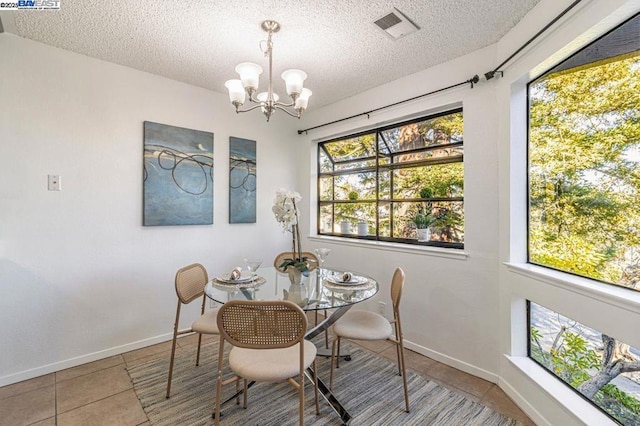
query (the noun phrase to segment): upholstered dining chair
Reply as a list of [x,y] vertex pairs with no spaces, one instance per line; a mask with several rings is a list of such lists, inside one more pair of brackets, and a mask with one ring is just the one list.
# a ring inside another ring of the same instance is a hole
[[[279,272],[283,273],[286,271],[279,266],[284,262],[285,259],[294,257],[292,252],[282,252],[277,255],[274,260],[274,266]],[[318,268],[319,264],[318,258],[314,253],[310,252],[302,252],[302,257],[306,257],[309,267],[309,271],[312,271]],[[318,310],[314,310],[314,317],[315,325],[319,324],[318,323]],[[325,344],[328,349],[328,334],[329,333],[325,332]],[[326,309],[322,312],[326,319],[327,313]],[[278,278],[276,274],[276,280]]]
[[[167,387],[166,398],[170,397],[173,370],[177,337],[187,333],[198,333],[198,341],[196,361],[196,366],[199,366],[199,361],[202,338],[202,334],[218,334],[218,329],[216,320],[218,309],[211,309],[205,313],[206,296],[204,294],[204,288],[208,281],[208,275],[206,270],[202,264],[194,263],[178,270],[175,277],[175,287],[178,299],[176,316],[174,325],[171,355]],[[196,319],[188,329],[179,330],[179,324],[181,308],[182,304],[188,304],[202,297],[201,316]]]
[[[286,272],[280,266],[284,261],[285,259],[294,257],[292,252],[282,252],[277,255],[274,260],[274,267],[280,272]],[[302,252],[302,257],[306,257],[309,267],[310,272],[318,268],[319,263],[317,257],[314,253],[308,252]]]
[[[304,371],[313,364],[316,414],[319,414],[316,362],[316,348],[314,344],[304,339],[307,328],[307,319],[303,310],[291,301],[248,301],[232,300],[220,307],[217,319],[217,323],[220,333],[215,414],[215,426],[220,424],[220,401],[223,386],[235,382],[237,388],[240,381],[244,383],[244,408],[247,408],[247,381],[266,382],[276,382],[287,381],[299,391],[299,424],[304,425]],[[224,380],[222,376],[224,357],[224,342],[230,343],[232,348],[228,355],[229,365],[235,376]]]
[[[405,411],[409,413],[409,401],[404,358],[404,350],[399,308],[405,279],[404,271],[400,268],[396,268],[393,275],[391,286],[391,295],[394,319],[390,321],[381,315],[373,312],[360,310],[351,310],[336,321],[332,328],[334,336],[332,347],[332,353],[330,373],[330,384],[328,388],[332,389],[333,385],[334,363],[339,367],[340,345],[342,338],[353,340],[389,340],[395,344],[397,351],[398,373],[402,376],[405,400]],[[390,337],[395,331],[395,339]]]

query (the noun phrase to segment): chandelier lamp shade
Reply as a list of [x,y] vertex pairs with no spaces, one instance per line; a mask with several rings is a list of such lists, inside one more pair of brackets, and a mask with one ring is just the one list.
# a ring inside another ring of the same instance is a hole
[[[229,80],[224,84],[228,90],[230,101],[235,107],[237,113],[247,112],[260,107],[268,122],[275,110],[281,110],[294,117],[299,119],[308,106],[309,98],[312,94],[310,90],[304,87],[304,82],[307,77],[306,72],[296,69],[290,69],[283,72],[281,76],[285,83],[287,95],[291,98],[289,103],[280,102],[279,97],[273,90],[272,70],[273,66],[272,54],[273,48],[272,35],[280,30],[280,24],[272,20],[264,20],[260,26],[268,35],[267,40],[260,41],[260,47],[269,62],[268,91],[257,93],[259,85],[259,77],[263,70],[260,65],[248,62],[241,63],[234,68],[240,78]],[[247,99],[252,104],[245,109],[241,109]]]

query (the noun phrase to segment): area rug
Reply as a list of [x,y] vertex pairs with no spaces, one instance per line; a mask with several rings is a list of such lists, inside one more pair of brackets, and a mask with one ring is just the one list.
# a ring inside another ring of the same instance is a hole
[[[351,425],[440,425],[444,426],[461,425],[515,426],[521,424],[515,420],[496,412],[457,393],[444,388],[409,370],[407,374],[411,413],[404,412],[404,398],[401,377],[397,375],[397,364],[360,348],[351,346],[352,360],[343,362],[334,374],[334,393],[352,416]],[[203,346],[200,366],[195,367],[195,348],[176,354],[171,399],[165,399],[169,358],[155,359],[128,369],[136,393],[149,420],[152,425],[212,425],[213,421],[211,417],[215,402],[215,380],[218,344],[214,342]],[[277,426],[298,424],[298,399],[296,390],[289,384],[258,383],[248,391],[248,406],[246,410],[232,401],[222,407],[222,425],[244,425]],[[341,420],[320,395],[320,414],[316,416],[313,401],[313,387],[306,381],[305,425],[321,426],[328,425],[341,425]],[[328,384],[329,362],[326,358],[318,358],[319,377]],[[225,399],[234,394],[235,386],[229,385],[222,390]]]

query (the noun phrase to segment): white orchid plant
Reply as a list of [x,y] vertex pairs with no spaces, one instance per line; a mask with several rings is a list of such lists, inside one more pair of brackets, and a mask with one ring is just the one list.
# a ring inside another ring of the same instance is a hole
[[281,188],[277,190],[272,209],[276,219],[280,224],[284,232],[288,231],[292,233],[292,249],[293,257],[283,261],[279,268],[285,270],[291,266],[301,271],[307,277],[309,272],[307,258],[302,256],[300,236],[298,225],[298,216],[297,203],[302,199],[301,195],[297,192]]

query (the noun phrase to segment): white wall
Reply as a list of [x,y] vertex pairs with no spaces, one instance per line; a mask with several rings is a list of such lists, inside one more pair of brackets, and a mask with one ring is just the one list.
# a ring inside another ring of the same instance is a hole
[[[462,105],[464,117],[465,169],[465,256],[441,256],[442,252],[411,249],[390,251],[372,243],[341,244],[334,238],[310,237],[309,246],[329,246],[333,251],[327,261],[328,265],[367,271],[381,282],[381,292],[367,307],[374,310],[378,301],[386,301],[390,311],[389,285],[395,267],[402,267],[407,275],[402,307],[404,332],[408,347],[489,380],[497,381],[499,345],[496,329],[498,321],[498,289],[497,258],[498,252],[497,139],[495,93],[491,85],[479,84],[472,89],[467,86],[372,114],[370,118],[359,118],[309,132],[300,139],[300,155],[312,156],[299,173],[300,180],[311,176],[305,197],[315,201],[316,141],[415,116]],[[304,128],[345,117],[463,81],[489,70],[494,63],[495,47],[489,47],[464,57],[396,81],[324,108],[311,110],[300,125]],[[315,204],[304,228],[308,235],[316,235]]]
[[[466,259],[444,257],[435,252],[406,249],[383,250],[374,244],[359,242],[348,243],[316,235],[315,206],[305,225],[310,245],[333,248],[327,264],[348,268],[367,270],[384,284],[377,300],[388,300],[389,282],[394,268],[400,266],[405,270],[407,279],[402,307],[405,338],[410,348],[497,383],[539,424],[613,424],[607,418],[550,376],[526,363],[526,323],[525,300],[530,299],[638,347],[640,343],[637,327],[640,311],[640,297],[634,293],[587,282],[577,287],[565,273],[553,279],[507,267],[503,263],[522,264],[526,259],[526,82],[640,8],[639,1],[586,0],[508,65],[504,78],[482,82],[473,89],[456,89],[362,117],[314,130],[300,137],[300,156],[309,155],[309,160],[299,172],[299,179],[309,179],[305,196],[314,201],[316,194],[316,143],[320,141],[462,104],[465,123],[465,247]],[[542,0],[525,18],[496,45],[396,81],[307,114],[300,128],[307,128],[370,110],[459,82],[493,69],[569,5],[571,1]],[[604,286],[610,291],[602,295]],[[373,302],[367,307],[377,309]]]
[[[258,112],[237,116],[224,95],[69,52],[7,34],[0,34],[0,154],[4,164],[0,168],[0,331],[0,386],[170,338],[176,303],[173,279],[177,268],[193,262],[202,262],[212,276],[239,264],[246,255],[270,258],[288,247],[289,241],[281,232],[270,211],[272,198],[278,186],[293,187],[295,175],[287,138],[293,134],[290,122],[276,117],[268,125]],[[214,226],[142,227],[142,202],[143,124],[144,120],[214,132]],[[228,136],[257,140],[258,175],[257,224],[228,225]],[[62,175],[62,192],[47,192],[47,174]],[[185,316],[185,325],[196,312],[193,308]]]

